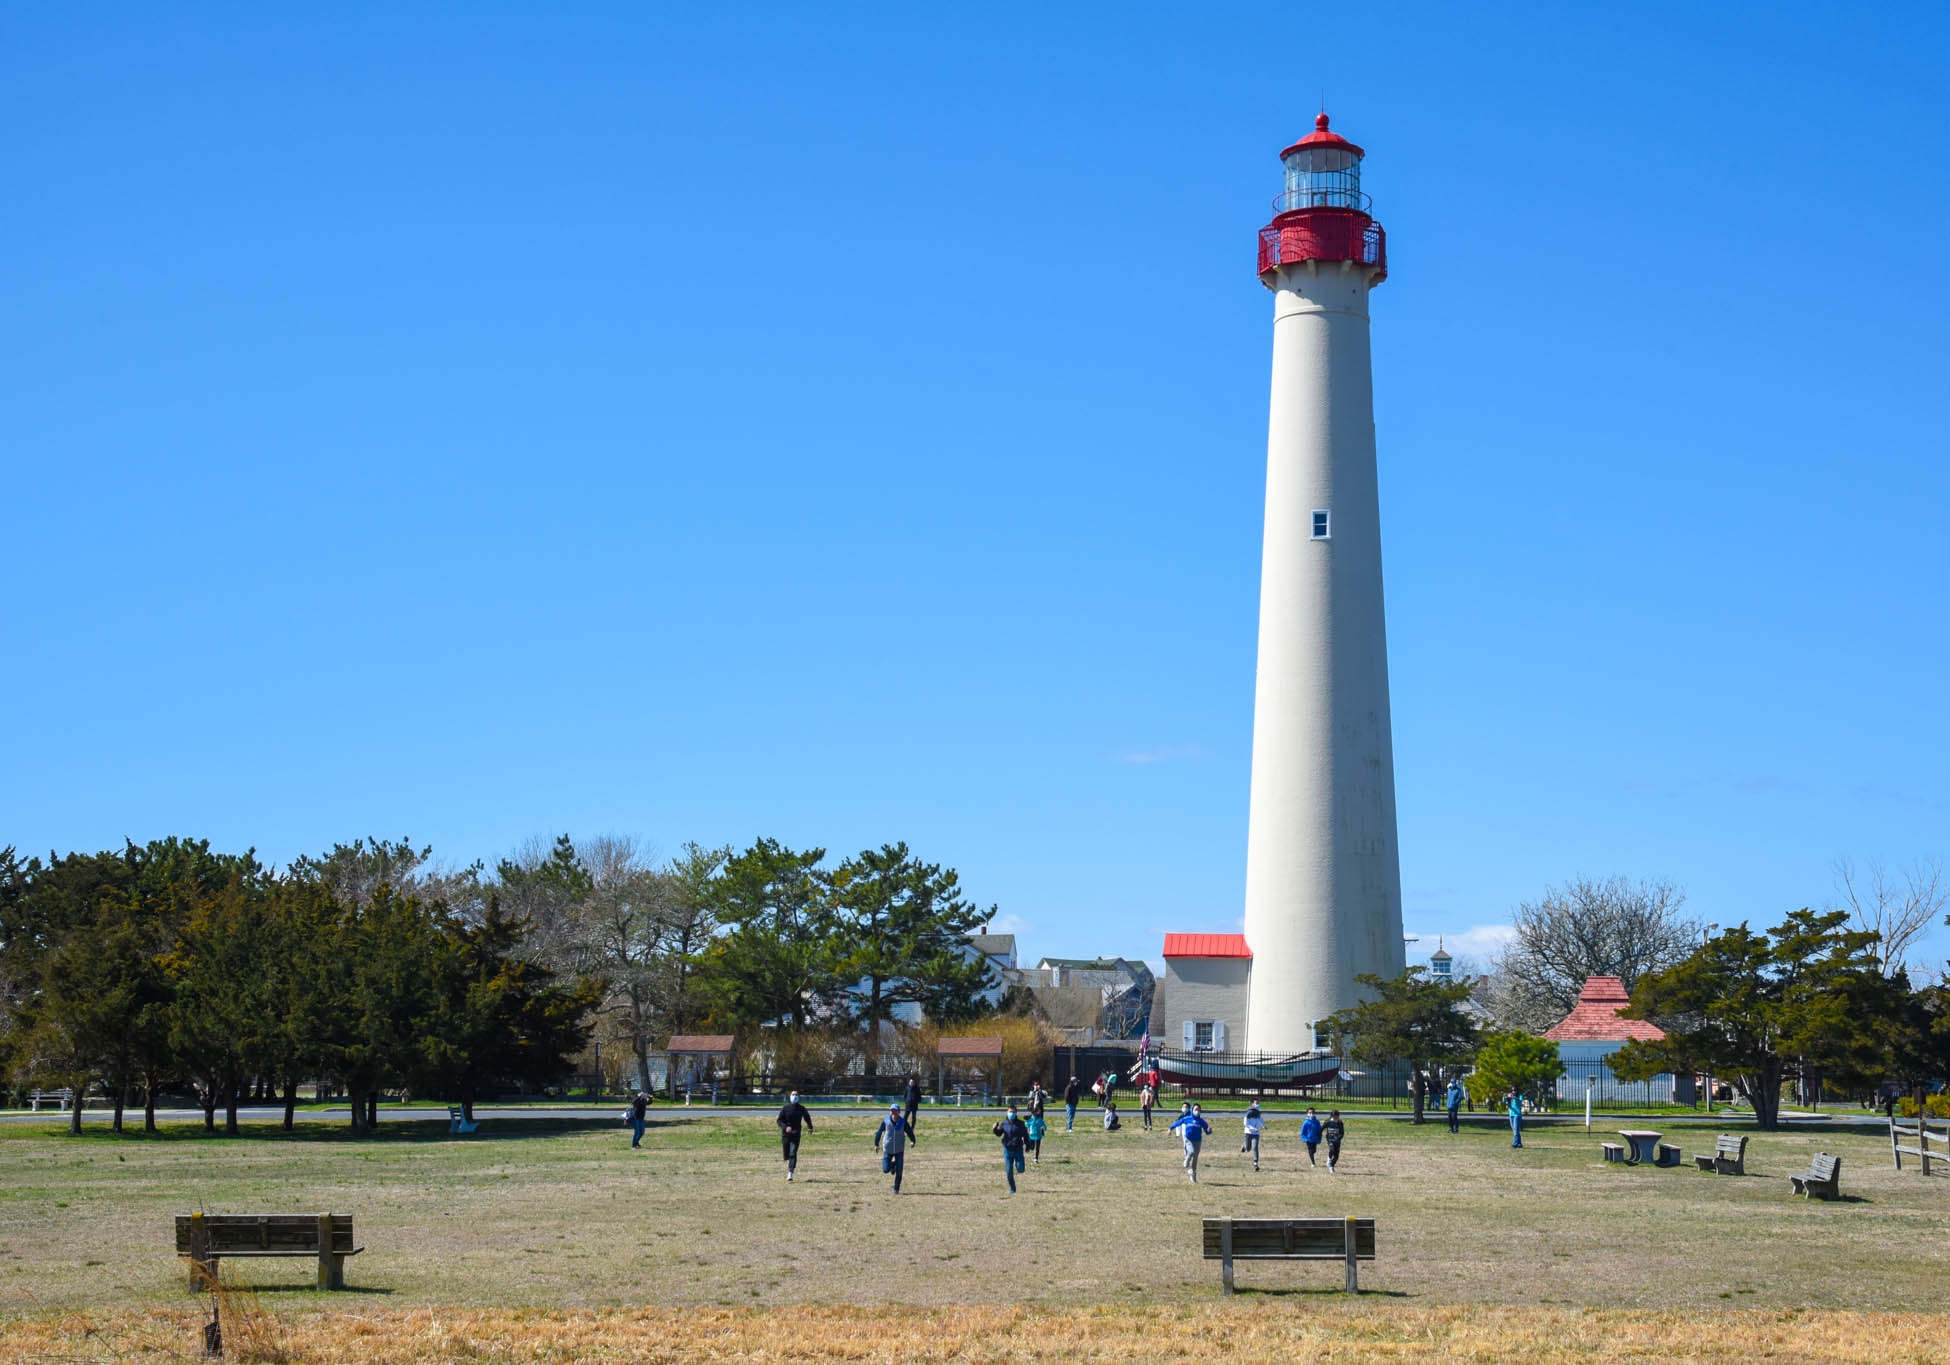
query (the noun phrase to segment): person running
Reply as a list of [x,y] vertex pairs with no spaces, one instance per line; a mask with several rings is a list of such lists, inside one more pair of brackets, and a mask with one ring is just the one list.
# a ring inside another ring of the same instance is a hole
[[891,1173],[893,1180],[893,1193],[899,1194],[904,1170],[904,1158],[907,1145],[918,1140],[911,1124],[904,1118],[901,1105],[890,1106],[889,1114],[882,1121],[875,1134],[874,1147],[882,1155],[882,1173]]
[[1197,1183],[1197,1167],[1203,1137],[1211,1131],[1210,1124],[1203,1118],[1200,1106],[1190,1105],[1170,1127],[1170,1131],[1180,1132],[1184,1145],[1184,1155],[1183,1166],[1191,1183]]
[[1522,1097],[1513,1089],[1507,1096],[1507,1108],[1509,1123],[1513,1135],[1512,1148],[1519,1148],[1523,1146],[1521,1138],[1523,1113]]
[[1316,1157],[1318,1145],[1322,1137],[1322,1125],[1315,1108],[1310,1106],[1301,1126],[1300,1137],[1306,1147],[1310,1164],[1317,1165]]
[[1345,1132],[1345,1127],[1338,1110],[1330,1110],[1329,1118],[1322,1127],[1323,1135],[1327,1144],[1327,1155],[1330,1174],[1335,1173]]
[[918,1077],[910,1076],[907,1081],[904,1098],[905,1117],[908,1127],[912,1130],[921,1103],[922,1093]]
[[1065,1088],[1063,1098],[1066,1111],[1066,1132],[1073,1131],[1075,1117],[1081,1094],[1081,1089],[1077,1075],[1072,1075]]
[[1040,1166],[1040,1145],[1047,1129],[1043,1115],[1032,1110],[1024,1121],[1029,1135],[1028,1149],[1034,1164]]
[[1011,1105],[1005,1118],[993,1125],[992,1132],[1001,1139],[1008,1187],[1012,1194],[1017,1192],[1016,1174],[1025,1170],[1025,1150],[1030,1140],[1030,1129],[1021,1119],[1015,1106]]
[[640,1090],[633,1097],[630,1109],[630,1121],[633,1133],[631,1144],[632,1148],[638,1148],[646,1128],[646,1117],[649,1100],[648,1094]]
[[1463,1101],[1464,1089],[1460,1078],[1451,1078],[1445,1097],[1449,1133],[1459,1133],[1459,1115]]
[[795,1089],[789,1095],[787,1102],[778,1113],[776,1121],[781,1133],[782,1155],[786,1165],[786,1181],[794,1181],[802,1128],[810,1129],[814,1126],[810,1113],[800,1101],[799,1092]]
[[1243,1140],[1241,1153],[1250,1152],[1252,1156],[1253,1168],[1257,1172],[1260,1168],[1261,1141],[1265,1125],[1261,1110],[1257,1101],[1253,1101],[1246,1112],[1243,1123]]
[[1156,1090],[1151,1084],[1147,1084],[1140,1089],[1139,1098],[1144,1129],[1148,1131],[1153,1128],[1152,1113],[1156,1100]]

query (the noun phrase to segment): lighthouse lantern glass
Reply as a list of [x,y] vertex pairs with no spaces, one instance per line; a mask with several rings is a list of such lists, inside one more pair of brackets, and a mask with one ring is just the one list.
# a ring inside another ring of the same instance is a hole
[[1282,211],[1321,207],[1364,210],[1364,199],[1360,189],[1361,157],[1346,146],[1297,147],[1284,158],[1285,190],[1282,196]]

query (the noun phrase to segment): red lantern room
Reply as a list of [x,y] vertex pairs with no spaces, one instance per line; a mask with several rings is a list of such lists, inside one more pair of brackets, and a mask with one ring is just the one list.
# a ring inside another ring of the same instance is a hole
[[1314,132],[1282,151],[1286,188],[1274,199],[1272,222],[1260,231],[1258,269],[1263,284],[1276,289],[1278,267],[1304,261],[1353,262],[1374,268],[1373,284],[1386,278],[1385,232],[1369,213],[1370,199],[1359,188],[1363,149],[1330,130],[1328,116],[1324,111],[1316,117]]

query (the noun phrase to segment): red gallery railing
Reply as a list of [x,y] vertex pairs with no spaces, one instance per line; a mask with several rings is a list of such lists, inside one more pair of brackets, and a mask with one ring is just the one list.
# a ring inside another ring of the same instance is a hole
[[1387,276],[1385,230],[1365,213],[1344,209],[1314,209],[1301,211],[1285,222],[1276,221],[1259,232],[1258,273],[1262,275],[1283,265],[1312,260],[1327,262],[1352,261],[1377,268],[1376,283]]

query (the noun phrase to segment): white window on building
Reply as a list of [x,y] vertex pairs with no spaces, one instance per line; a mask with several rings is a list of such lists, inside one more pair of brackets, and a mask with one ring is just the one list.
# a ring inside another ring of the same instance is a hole
[[1331,532],[1331,514],[1329,509],[1313,509],[1312,514],[1312,525],[1311,538],[1317,540],[1325,540],[1330,538]]
[[1183,1027],[1184,1046],[1187,1051],[1220,1052],[1225,1050],[1226,1029],[1223,1021],[1211,1020],[1185,1020]]

